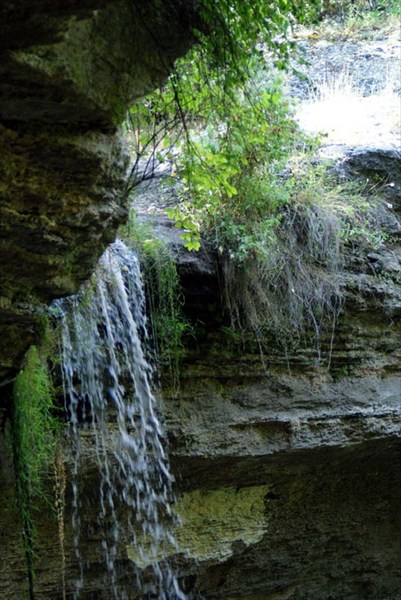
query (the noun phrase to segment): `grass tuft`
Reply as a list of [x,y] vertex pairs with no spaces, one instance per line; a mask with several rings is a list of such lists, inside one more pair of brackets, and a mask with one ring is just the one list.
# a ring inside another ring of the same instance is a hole
[[322,335],[333,332],[344,301],[344,270],[347,252],[356,248],[361,252],[365,248],[379,247],[383,240],[375,215],[375,201],[367,202],[359,190],[348,184],[340,185],[324,164],[316,165],[313,161],[303,160],[290,163],[291,174],[287,181],[289,193],[287,203],[278,210],[280,218],[276,217],[269,239],[260,237],[258,242],[247,248],[247,253],[239,260],[235,253],[224,253],[222,257],[222,267],[225,284],[225,296],[233,327],[246,332],[251,332],[264,347],[273,342],[288,351],[294,350],[303,340],[314,346],[320,359]]

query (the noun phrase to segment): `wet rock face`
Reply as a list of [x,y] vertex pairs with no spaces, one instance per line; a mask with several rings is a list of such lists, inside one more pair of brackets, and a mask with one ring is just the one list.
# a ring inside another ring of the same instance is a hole
[[[214,544],[214,552],[206,554],[200,536],[197,547],[190,546],[193,558],[199,559],[199,569],[187,566],[189,573],[198,574],[194,587],[203,599],[258,600],[280,599],[305,600],[388,600],[400,596],[401,584],[399,530],[401,523],[401,483],[399,477],[401,463],[400,360],[400,319],[380,313],[379,307],[386,295],[385,287],[381,288],[382,296],[369,297],[361,286],[340,323],[333,342],[330,366],[317,366],[312,353],[304,350],[289,357],[265,354],[263,365],[258,354],[233,346],[222,337],[212,335],[190,355],[183,371],[179,401],[171,398],[166,401],[171,458],[178,485],[184,496],[206,493],[222,497],[234,489],[230,518],[236,511],[247,512],[241,505],[241,493],[264,487],[264,514],[262,520],[256,509],[247,508],[254,518],[249,527],[262,538],[250,540],[229,517]],[[213,513],[202,523],[212,537],[217,528]],[[223,542],[234,528],[239,535],[227,548]]]
[[[189,551],[190,559],[182,566],[195,598],[234,600],[389,600],[401,596],[400,548],[398,531],[400,526],[401,339],[400,160],[399,149],[378,143],[355,147],[340,144],[323,148],[321,154],[336,161],[333,167],[340,180],[375,181],[380,192],[380,201],[367,194],[367,201],[377,208],[377,222],[385,233],[386,242],[376,249],[350,248],[342,281],[345,303],[334,329],[321,336],[319,348],[308,338],[294,351],[283,352],[273,340],[262,357],[257,342],[229,334],[222,314],[217,257],[203,249],[203,255],[188,256],[180,245],[179,235],[166,218],[157,220],[157,232],[174,253],[180,273],[187,317],[196,323],[199,315],[203,325],[196,341],[191,343],[182,366],[180,389],[176,398],[164,392],[172,466],[182,498],[177,504],[185,527],[179,547]],[[157,211],[164,199],[149,187],[139,215],[146,220],[151,206]]]
[[[289,354],[272,345],[261,358],[259,346],[248,339],[248,344],[228,333],[218,307],[219,291],[216,257],[205,254],[188,256],[180,245],[179,232],[165,220],[158,220],[157,229],[175,253],[182,280],[188,318],[195,320],[202,314],[201,335],[190,343],[182,368],[180,391],[173,396],[164,390],[164,402],[172,465],[178,497],[176,508],[184,525],[175,532],[179,547],[166,552],[177,565],[178,580],[193,600],[393,600],[401,596],[401,548],[398,537],[401,526],[401,349],[401,253],[398,240],[399,222],[396,203],[391,210],[384,201],[381,216],[390,236],[381,248],[350,254],[344,279],[345,304],[335,329],[320,340],[320,363],[316,345],[307,342]],[[99,527],[97,500],[93,491],[99,489],[92,433],[87,429],[79,471],[82,476],[80,515],[82,525],[80,547],[86,562],[82,599],[113,597],[101,554],[101,540],[111,534],[107,527]],[[5,467],[0,473],[0,504],[8,507],[0,516],[0,568],[4,576],[0,581],[0,596],[12,600],[23,596],[27,586],[18,533],[18,518],[13,508],[11,456],[7,458]],[[62,596],[61,547],[56,525],[45,507],[40,507],[35,569],[37,598],[56,598]],[[64,520],[65,592],[72,595],[79,575],[74,549],[69,448],[65,448],[67,487]],[[117,550],[116,580],[121,597],[144,599],[131,580],[135,548],[127,553],[128,541],[122,538]],[[122,524],[129,516],[117,507]]]
[[[274,348],[261,359],[257,345],[246,347],[220,330],[219,284],[215,256],[188,256],[174,239],[189,318],[202,320],[202,334],[186,354],[179,397],[164,395],[172,464],[181,500],[176,504],[185,526],[178,536],[181,550],[190,550],[189,558],[178,557],[180,582],[193,598],[236,600],[394,600],[401,597],[401,519],[400,372],[401,264],[399,206],[400,175],[397,151],[370,147],[364,150],[345,149],[340,163],[345,177],[378,178],[383,185],[393,184],[381,208],[381,220],[390,237],[385,247],[350,258],[344,281],[347,301],[334,335],[321,340],[324,362],[319,364],[316,348],[306,346],[288,356]],[[27,345],[35,339],[38,317],[31,306],[74,291],[87,274],[125,212],[120,193],[126,161],[115,129],[125,103],[149,89],[165,76],[165,62],[182,52],[188,41],[186,2],[168,3],[171,12],[159,13],[165,4],[125,3],[104,0],[37,2],[34,14],[25,0],[2,6],[0,129],[2,185],[0,273],[1,277],[0,374],[13,373]],[[71,486],[67,486],[63,550],[56,523],[47,506],[40,506],[35,561],[37,598],[62,598],[62,556],[64,552],[67,596],[73,595],[79,572],[74,550]],[[0,520],[0,596],[11,600],[27,596],[27,579],[13,492],[12,460],[8,448],[1,447]],[[99,525],[94,492],[97,488],[94,448],[82,463],[81,548],[87,564],[83,598],[111,598],[99,542],[111,532]],[[117,576],[121,597],[141,598],[141,591],[134,592],[126,539],[118,547]],[[150,22],[163,42],[163,60],[147,33]],[[158,223],[170,238],[175,230],[167,223]]]
[[123,191],[127,161],[117,129],[129,104],[155,87],[166,78],[175,58],[184,53],[191,43],[191,24],[196,24],[192,3],[95,0],[83,2],[37,2],[34,8],[25,0],[3,3],[1,8],[2,36],[0,44],[0,214],[2,233],[0,243],[0,378],[12,373],[19,365],[21,357],[34,338],[38,317],[35,312],[38,304],[76,291],[81,282],[89,276],[99,255],[115,235],[115,231],[125,214]]
[[[334,600],[387,599],[399,597],[401,586],[399,530],[401,516],[399,505],[401,498],[399,474],[400,460],[400,444],[374,442],[362,447],[340,451],[333,449],[320,449],[318,453],[301,454],[291,459],[282,457],[274,461],[259,461],[259,480],[268,482],[270,489],[265,496],[265,529],[262,540],[251,546],[242,545],[232,546],[232,555],[228,560],[215,564],[204,562],[200,567],[198,586],[204,598],[217,599],[280,600]],[[246,470],[258,469],[257,463],[249,459]],[[224,473],[224,467],[216,462],[214,468]]]
[[[371,179],[380,182],[381,197],[377,217],[388,237],[379,249],[350,251],[343,276],[345,302],[334,331],[321,336],[320,349],[307,341],[292,352],[282,352],[273,342],[261,358],[257,343],[245,343],[215,325],[216,314],[211,314],[212,327],[189,350],[183,365],[179,398],[165,396],[172,465],[184,498],[203,493],[222,498],[234,489],[238,495],[230,514],[247,513],[241,506],[241,493],[265,488],[263,520],[255,507],[253,525],[262,537],[249,541],[241,530],[229,548],[217,540],[213,553],[206,554],[201,539],[197,547],[190,543],[192,557],[199,559],[199,571],[193,588],[205,599],[246,600],[377,600],[388,600],[401,597],[401,548],[399,540],[401,488],[399,477],[401,457],[401,328],[401,267],[399,202],[400,160],[398,150],[370,146],[355,148],[336,148],[338,173],[344,178]],[[216,525],[212,515],[204,526],[212,532]],[[186,295],[188,316],[193,313],[191,295]],[[227,517],[227,530],[236,529]],[[228,539],[223,527],[219,540]],[[182,267],[185,282],[188,265]],[[188,572],[195,575],[196,569],[188,566]],[[391,198],[385,187],[391,183]],[[191,277],[195,281],[196,262]]]

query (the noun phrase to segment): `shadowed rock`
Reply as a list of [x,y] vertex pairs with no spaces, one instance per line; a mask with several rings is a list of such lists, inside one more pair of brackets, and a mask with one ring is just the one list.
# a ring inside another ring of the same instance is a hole
[[[161,2],[97,0],[35,3],[20,0],[16,2],[5,2],[0,10],[2,37],[0,44],[0,210],[1,229],[0,250],[0,378],[18,368],[21,358],[34,336],[35,325],[39,319],[37,307],[53,298],[73,293],[92,271],[99,255],[114,238],[116,229],[125,216],[124,183],[127,160],[118,131],[128,105],[160,84],[168,75],[175,59],[184,53],[193,41],[191,26],[198,24],[193,4],[178,0]],[[25,323],[28,319],[30,324],[25,335]]]

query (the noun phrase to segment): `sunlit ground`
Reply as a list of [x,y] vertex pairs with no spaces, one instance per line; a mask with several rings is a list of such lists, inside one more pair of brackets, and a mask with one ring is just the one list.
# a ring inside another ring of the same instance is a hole
[[333,80],[320,85],[310,100],[303,103],[297,112],[297,118],[302,128],[306,131],[313,134],[322,133],[328,144],[336,144],[359,145],[379,143],[393,144],[401,149],[401,97],[394,92],[394,81],[389,80],[385,89],[379,93],[364,97],[360,94],[353,84],[352,79],[347,73],[343,73]]

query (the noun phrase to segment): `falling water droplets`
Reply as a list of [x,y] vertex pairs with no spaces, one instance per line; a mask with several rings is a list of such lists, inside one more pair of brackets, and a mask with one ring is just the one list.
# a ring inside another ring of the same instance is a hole
[[[66,409],[69,419],[74,459],[72,470],[72,513],[75,555],[79,565],[79,576],[76,581],[75,594],[76,599],[84,583],[84,566],[80,549],[81,499],[79,480],[79,464],[81,457],[81,430],[84,425],[92,434],[95,446],[97,466],[100,476],[98,518],[99,530],[107,530],[101,544],[109,585],[116,599],[126,597],[125,592],[118,588],[116,563],[122,541],[127,535],[118,519],[118,507],[122,504],[132,512],[130,538],[134,545],[139,564],[134,574],[141,598],[156,598],[160,600],[185,600],[186,596],[180,589],[176,577],[166,561],[161,559],[164,547],[177,548],[172,531],[177,520],[171,507],[173,481],[165,448],[165,436],[159,416],[159,408],[151,389],[151,368],[145,356],[146,328],[145,301],[137,256],[118,240],[106,251],[90,284],[77,296],[57,303],[62,315],[62,349],[63,379]],[[152,572],[151,581],[143,579],[141,567],[150,565]]]

